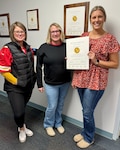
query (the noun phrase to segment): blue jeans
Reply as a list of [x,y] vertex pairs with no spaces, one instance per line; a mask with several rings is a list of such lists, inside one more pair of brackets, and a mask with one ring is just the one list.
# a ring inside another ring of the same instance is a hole
[[70,84],[69,82],[64,84],[58,85],[51,85],[45,84],[45,88],[47,96],[48,101],[48,105],[45,113],[44,124],[44,128],[51,127],[59,128],[57,127],[61,126],[62,122],[62,112],[64,104],[64,101],[68,91]]
[[95,128],[94,113],[95,108],[98,102],[102,96],[104,92],[104,90],[92,90],[85,88],[78,88],[78,94],[79,94],[82,107],[83,117],[83,126],[84,126],[82,131],[81,134],[84,138],[84,140],[88,142],[89,143],[90,143],[94,140]]

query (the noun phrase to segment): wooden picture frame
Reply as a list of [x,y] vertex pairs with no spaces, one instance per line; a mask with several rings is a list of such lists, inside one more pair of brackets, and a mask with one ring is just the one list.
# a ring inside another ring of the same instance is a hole
[[10,23],[9,17],[9,13],[4,13],[6,14],[0,14],[0,37],[9,37]]
[[82,33],[88,31],[88,24],[89,8],[89,2],[82,2],[84,3],[79,3],[67,5],[64,5],[64,28],[65,38],[71,38],[80,36]]
[[32,30],[39,30],[39,18],[38,9],[34,9],[30,10],[27,10],[27,26],[29,31]]

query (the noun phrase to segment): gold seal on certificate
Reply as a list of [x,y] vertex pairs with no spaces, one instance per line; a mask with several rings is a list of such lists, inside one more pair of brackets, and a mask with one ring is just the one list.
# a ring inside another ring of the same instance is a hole
[[79,53],[80,52],[80,48],[76,47],[74,50],[75,53]]
[[73,16],[73,21],[77,21],[77,16]]
[[76,70],[88,70],[89,68],[89,59],[88,55],[89,49],[89,37],[87,36],[85,37],[81,37],[66,39],[66,55],[67,59],[66,66],[67,69]]

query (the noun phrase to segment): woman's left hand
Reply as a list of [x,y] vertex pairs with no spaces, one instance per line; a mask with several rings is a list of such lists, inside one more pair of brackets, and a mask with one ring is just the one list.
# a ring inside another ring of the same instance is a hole
[[96,62],[96,57],[94,52],[90,51],[89,50],[88,56],[89,58],[92,62],[93,63],[95,64]]

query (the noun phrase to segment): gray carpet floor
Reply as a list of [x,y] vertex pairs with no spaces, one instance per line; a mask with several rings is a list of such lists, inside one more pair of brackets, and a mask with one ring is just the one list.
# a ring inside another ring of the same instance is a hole
[[[46,133],[43,127],[44,112],[41,111],[36,109],[29,106],[27,106],[26,113],[26,118],[27,126],[33,130],[34,134],[32,137],[27,137],[27,141],[24,143],[20,143],[18,140],[18,135],[17,128],[14,122],[13,118],[13,114],[8,100],[6,96],[0,95],[0,150],[80,150],[80,148],[78,148],[72,138],[76,134],[80,132],[78,131],[82,130],[78,127],[65,121],[63,123],[63,127],[64,125],[66,131],[65,133],[61,135],[55,130],[56,134],[56,136],[54,137],[49,137]],[[96,134],[95,137],[95,143],[88,148],[87,150],[120,150],[120,139],[119,139],[116,141],[105,138]]]

